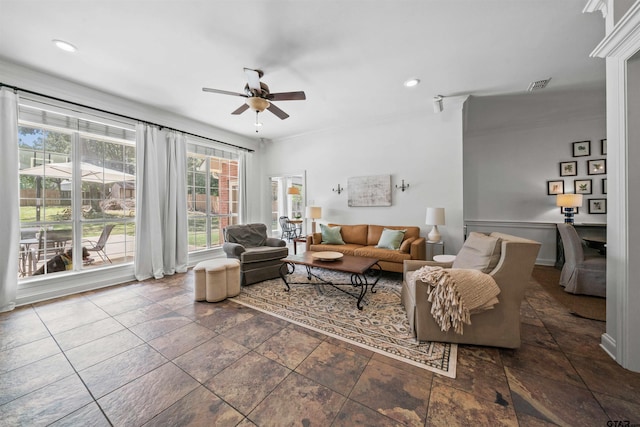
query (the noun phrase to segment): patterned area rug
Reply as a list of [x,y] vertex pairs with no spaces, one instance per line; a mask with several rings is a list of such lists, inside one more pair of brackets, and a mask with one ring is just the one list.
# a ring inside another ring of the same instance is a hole
[[[328,335],[451,378],[455,378],[457,355],[457,344],[429,342],[418,343],[410,332],[407,317],[400,299],[401,283],[396,276],[392,277],[384,274],[375,287],[376,293],[366,292],[363,311],[356,308],[356,299],[343,291],[356,293],[357,289],[347,286],[337,289],[331,286],[318,284],[315,278],[310,285],[305,273],[301,273],[299,266],[297,271],[289,277],[289,282],[302,282],[306,284],[291,284],[291,291],[287,292],[281,279],[274,279],[242,287],[240,295],[231,299],[239,303]],[[350,283],[350,275],[338,272],[322,271],[318,273],[325,279],[337,283]]]

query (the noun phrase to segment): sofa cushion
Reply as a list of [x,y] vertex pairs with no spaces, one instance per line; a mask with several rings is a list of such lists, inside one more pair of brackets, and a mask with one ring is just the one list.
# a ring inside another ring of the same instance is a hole
[[367,234],[369,226],[365,224],[353,225],[329,224],[327,225],[332,226],[341,226],[341,234],[342,238],[345,243],[350,243],[365,246],[363,245],[367,245]]
[[344,245],[345,243],[342,238],[341,233],[341,226],[330,227],[320,223],[321,232],[322,236],[322,244],[327,244]]
[[393,230],[385,228],[382,233],[377,245],[374,247],[379,248],[383,248],[395,250],[398,250],[404,237],[405,230]]
[[363,247],[361,245],[357,245],[345,243],[346,244],[340,245],[312,244],[309,248],[310,251],[327,251],[338,252],[342,253],[346,255],[355,255],[355,250]]
[[408,237],[403,240],[399,249],[401,252],[406,253],[410,253],[411,251],[411,244],[418,238],[414,237]]
[[363,245],[368,246],[375,246],[379,241],[382,233],[384,229],[397,230],[405,230],[404,238],[414,237],[418,238],[420,235],[420,228],[413,226],[391,226],[373,225],[369,225],[366,239],[366,243],[363,243]]
[[278,247],[260,246],[262,247],[247,248],[247,250],[241,254],[240,259],[242,263],[249,263],[267,261],[274,260],[278,260],[284,258],[288,256],[288,247]]
[[476,232],[471,232],[457,256],[451,267],[456,268],[480,270],[485,273],[490,273],[496,266],[500,258],[502,238],[491,236]]
[[406,260],[411,260],[411,254],[401,252],[396,250],[385,249],[381,248],[377,248],[373,246],[366,246],[355,249],[354,255],[364,257],[376,258],[380,261],[384,261],[397,263],[402,264]]

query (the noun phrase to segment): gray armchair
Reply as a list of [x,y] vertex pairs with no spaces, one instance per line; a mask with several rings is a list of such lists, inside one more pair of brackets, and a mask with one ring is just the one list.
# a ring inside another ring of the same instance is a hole
[[268,237],[266,231],[266,225],[256,223],[252,224],[228,225],[224,230],[224,240],[223,249],[228,258],[240,259],[241,285],[247,285],[270,279],[280,277],[279,271],[282,264],[280,260],[288,256],[288,249],[284,240]]
[[[420,280],[413,280],[411,273],[426,265],[447,267],[452,267],[451,263],[439,263],[431,261],[405,260],[401,299],[407,313],[410,327],[418,341],[445,342],[511,348],[518,348],[521,342],[520,335],[520,308],[541,244],[534,241],[502,233],[492,233],[489,237],[497,239],[498,247],[494,246],[469,245],[470,237],[453,264],[453,268],[469,268],[484,271],[495,279],[500,291],[497,297],[499,301],[492,309],[471,315],[471,325],[464,325],[464,334],[457,334],[451,329],[444,333],[431,314],[431,304],[428,300],[428,285]],[[482,268],[480,259],[489,262]],[[464,261],[467,266],[459,265]],[[499,253],[494,250],[499,248]]]
[[565,261],[560,278],[560,284],[566,292],[593,296],[606,297],[606,257],[601,255],[585,256],[582,244],[582,240],[573,226],[569,224],[558,224],[557,226],[562,240]]

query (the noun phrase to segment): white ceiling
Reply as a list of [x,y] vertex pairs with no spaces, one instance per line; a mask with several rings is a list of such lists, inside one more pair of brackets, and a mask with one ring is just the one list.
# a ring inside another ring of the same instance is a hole
[[[183,0],[0,0],[0,58],[33,68],[250,137],[275,140],[336,127],[363,125],[421,111],[433,115],[432,96],[487,95],[526,92],[529,82],[553,77],[546,91],[604,86],[605,62],[588,56],[604,35],[604,20],[600,14],[582,14],[586,0],[497,0]],[[306,91],[307,101],[282,101],[275,104],[292,116],[282,121],[267,111],[259,116],[264,125],[256,135],[255,116],[250,110],[238,116],[229,114],[243,103],[244,98],[201,92],[203,86],[241,93],[246,82],[242,67],[261,68],[271,92]],[[78,52],[70,55],[53,46],[51,39],[63,39],[77,46]],[[412,89],[404,88],[403,81],[416,76],[423,83]]]

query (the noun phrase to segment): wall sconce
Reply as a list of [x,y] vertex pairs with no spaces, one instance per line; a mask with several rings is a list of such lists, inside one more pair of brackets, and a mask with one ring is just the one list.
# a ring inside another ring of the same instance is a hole
[[439,113],[443,111],[443,101],[444,97],[442,95],[438,95],[433,98],[433,101],[434,113]]
[[337,192],[339,194],[344,191],[344,188],[341,188],[340,184],[338,184],[337,189],[335,188],[332,189],[333,192]]
[[401,186],[395,185],[396,188],[401,189],[402,192],[406,191],[404,190],[408,188],[409,188],[409,184],[406,184],[405,186],[404,179],[402,179],[402,183]]

